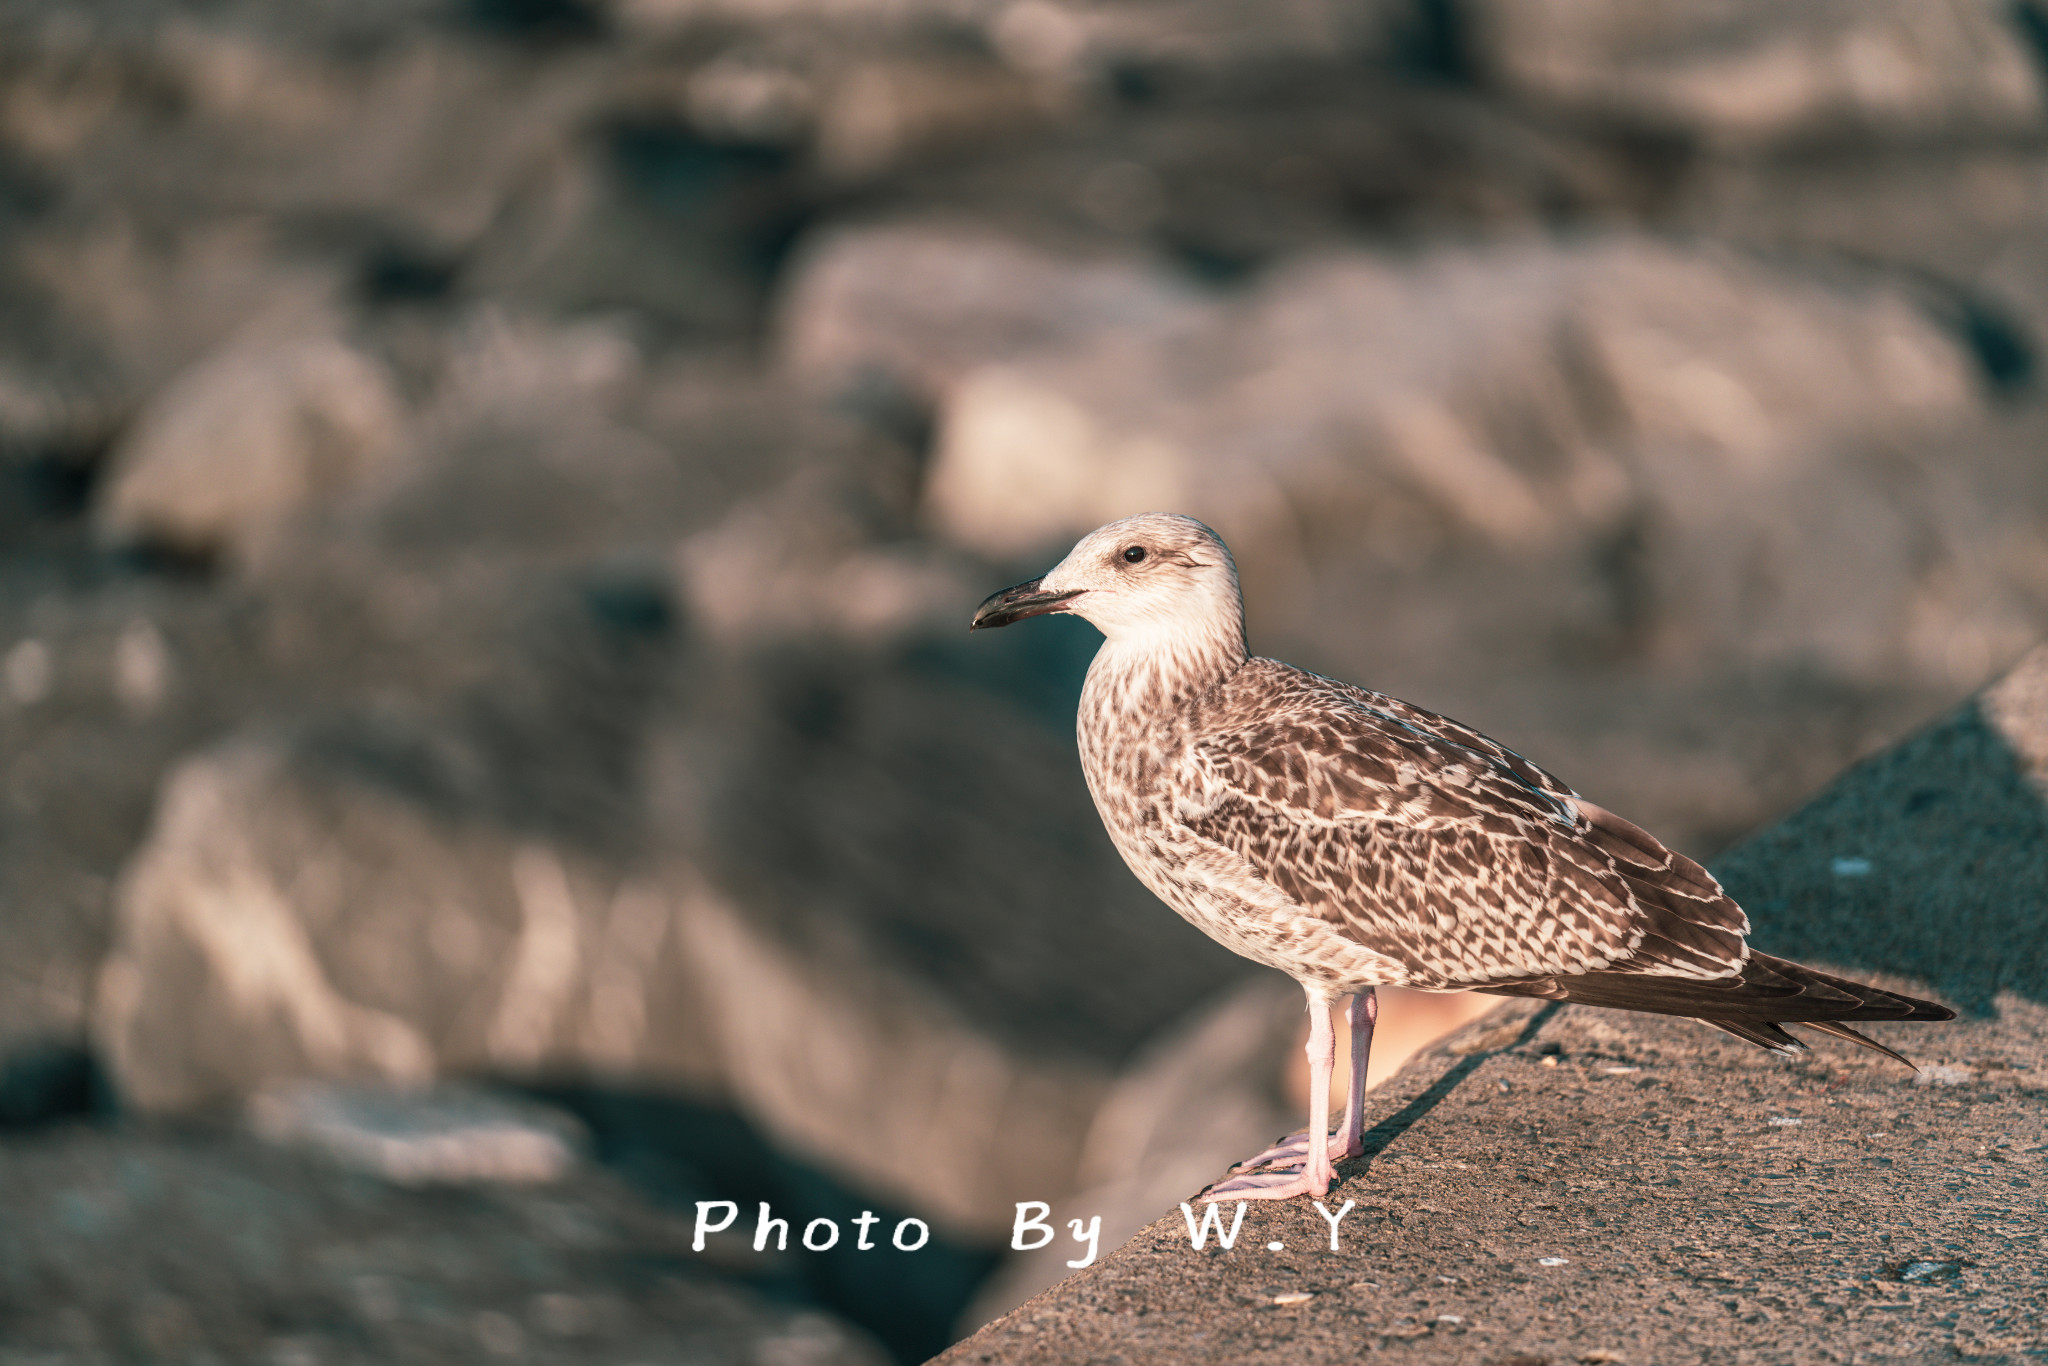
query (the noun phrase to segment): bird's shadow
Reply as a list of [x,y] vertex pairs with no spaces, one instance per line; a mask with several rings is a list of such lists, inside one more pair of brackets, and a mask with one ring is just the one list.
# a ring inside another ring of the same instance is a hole
[[1562,1002],[1549,1002],[1531,1015],[1515,1038],[1505,1045],[1472,1053],[1461,1059],[1427,1088],[1366,1132],[1361,1154],[1340,1164],[1342,1171],[1368,1173],[1372,1162],[1403,1134],[1428,1114],[1490,1059],[1531,1043],[1542,1029],[1562,1009]]

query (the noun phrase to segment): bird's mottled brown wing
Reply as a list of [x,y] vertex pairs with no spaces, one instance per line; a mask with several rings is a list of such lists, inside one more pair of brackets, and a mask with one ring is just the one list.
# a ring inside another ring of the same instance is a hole
[[1399,701],[1264,660],[1253,660],[1205,702],[1176,814],[1187,829],[1240,855],[1256,875],[1365,946],[1405,964],[1418,986],[1466,986],[1599,971],[1715,979],[1741,970],[1748,919],[1705,870],[1623,819],[1577,797],[1557,779],[1479,733]]

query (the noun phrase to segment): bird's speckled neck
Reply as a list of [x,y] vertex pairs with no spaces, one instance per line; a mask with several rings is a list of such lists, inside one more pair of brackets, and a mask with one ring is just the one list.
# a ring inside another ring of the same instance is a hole
[[1080,721],[1085,731],[1092,715],[1100,725],[1115,717],[1121,725],[1146,718],[1164,720],[1241,668],[1248,656],[1240,609],[1197,623],[1180,623],[1180,629],[1133,632],[1106,639],[1089,668],[1082,696]]

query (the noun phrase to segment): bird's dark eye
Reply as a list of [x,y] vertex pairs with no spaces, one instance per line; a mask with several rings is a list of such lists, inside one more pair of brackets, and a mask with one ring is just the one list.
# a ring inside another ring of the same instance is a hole
[[1146,558],[1147,550],[1141,545],[1131,545],[1122,552],[1122,557],[1126,562],[1134,564],[1141,562]]

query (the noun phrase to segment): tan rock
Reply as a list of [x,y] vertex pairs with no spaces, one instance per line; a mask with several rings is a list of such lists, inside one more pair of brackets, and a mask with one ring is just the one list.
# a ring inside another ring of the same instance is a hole
[[1033,87],[1006,68],[989,62],[927,60],[882,60],[853,64],[826,84],[818,107],[815,154],[820,165],[831,175],[854,180],[888,171],[918,158],[976,142],[1026,132],[1047,121],[1049,109]]
[[1480,64],[1519,96],[1576,111],[1693,135],[1724,147],[1745,148],[1842,133],[1895,138],[2031,130],[2044,114],[2044,91],[2015,10],[1988,0],[1850,2],[1781,6],[1762,1],[1719,5],[1638,3],[1633,0],[1483,0],[1467,18]]
[[404,410],[389,376],[376,360],[332,337],[316,336],[278,343],[262,342],[226,349],[185,373],[148,404],[117,451],[96,515],[102,533],[113,540],[161,542],[191,553],[245,557],[299,512],[365,481],[390,455],[404,420]]
[[101,978],[95,1030],[125,1098],[145,1111],[175,1110],[248,1095],[275,1081],[311,1076],[418,1084],[447,1073],[631,1075],[650,1085],[705,1087],[718,1070],[692,996],[660,986],[675,975],[674,908],[658,888],[556,845],[435,813],[388,786],[324,768],[317,751],[248,741],[186,761],[168,780],[154,829],[122,882],[116,945]]

